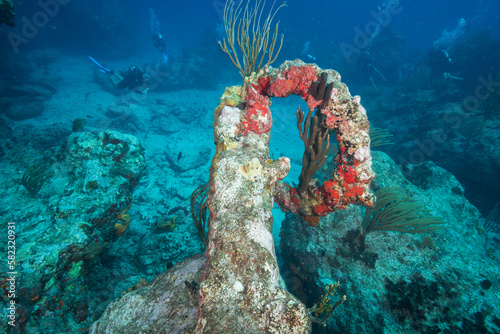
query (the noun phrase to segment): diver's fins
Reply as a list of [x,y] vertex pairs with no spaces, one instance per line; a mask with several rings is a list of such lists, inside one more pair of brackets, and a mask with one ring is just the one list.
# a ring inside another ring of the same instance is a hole
[[106,73],[110,73],[113,72],[113,71],[104,67],[98,63],[95,59],[90,56],[87,57],[96,65],[100,68],[102,72]]
[[123,81],[123,77],[117,74],[112,71],[110,72],[106,72],[108,75],[110,79],[113,86],[114,87],[120,89],[120,87],[118,87],[119,83]]

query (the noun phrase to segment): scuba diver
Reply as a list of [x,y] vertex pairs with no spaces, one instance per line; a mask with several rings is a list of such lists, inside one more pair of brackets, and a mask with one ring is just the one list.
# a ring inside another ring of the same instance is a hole
[[163,36],[158,32],[157,32],[153,34],[152,40],[153,44],[161,53],[163,57],[163,61],[165,65],[168,61],[168,57],[166,47],[166,42]]
[[97,62],[93,57],[87,56],[91,61],[100,68],[100,71],[106,73],[110,79],[113,86],[118,89],[123,89],[127,88],[132,91],[142,94],[147,88],[148,80],[147,74],[139,67],[135,65],[130,66],[126,71],[122,72],[120,75],[109,69],[104,67]]

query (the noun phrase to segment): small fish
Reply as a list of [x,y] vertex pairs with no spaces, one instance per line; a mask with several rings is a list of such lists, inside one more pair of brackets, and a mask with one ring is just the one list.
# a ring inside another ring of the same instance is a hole
[[57,30],[57,27],[56,27],[52,25],[51,24],[51,28],[55,30]]
[[23,5],[21,2],[17,1],[16,1],[19,5]]
[[178,155],[178,159],[179,161],[182,157],[182,152],[180,151]]

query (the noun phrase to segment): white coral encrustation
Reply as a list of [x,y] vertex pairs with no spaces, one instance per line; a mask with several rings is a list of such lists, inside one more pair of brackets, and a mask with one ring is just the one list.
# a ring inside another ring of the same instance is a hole
[[262,165],[259,160],[260,159],[254,158],[250,160],[250,162],[246,161],[245,161],[244,165],[240,166],[240,172],[248,179],[262,174],[263,169]]
[[218,119],[217,125],[215,127],[215,132],[216,136],[220,138],[226,136],[230,138],[235,138],[239,131],[239,125],[241,122],[242,118],[241,114],[241,110],[235,107],[225,106],[222,110],[220,115]]

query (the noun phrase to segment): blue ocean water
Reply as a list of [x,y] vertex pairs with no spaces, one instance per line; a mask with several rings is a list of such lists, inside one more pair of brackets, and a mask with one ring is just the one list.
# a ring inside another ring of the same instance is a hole
[[[236,68],[217,42],[227,38],[223,26],[224,1],[152,1],[42,0],[37,2],[0,0],[0,89],[1,239],[7,261],[1,264],[4,320],[0,325],[1,332],[54,333],[100,332],[93,325],[115,299],[147,290],[153,280],[182,261],[206,250],[192,217],[207,214],[202,197],[192,198],[194,189],[208,182],[214,153],[214,112],[226,87],[244,83]],[[276,23],[283,42],[273,68],[294,58],[339,72],[351,95],[359,95],[371,126],[386,131],[388,144],[373,148],[374,190],[396,186],[431,213],[447,221],[448,229],[422,234],[377,231],[361,237],[356,234],[365,216],[365,207],[354,206],[322,218],[315,228],[275,205],[273,235],[277,259],[286,287],[309,308],[320,299],[328,284],[340,281],[339,294],[346,294],[349,300],[338,308],[325,327],[314,325],[313,333],[499,333],[500,253],[500,150],[500,2],[493,0],[467,1],[361,1],[291,0],[275,14],[271,31]],[[307,104],[298,96],[272,99],[273,124],[269,151],[271,158],[290,157],[292,167],[284,182],[297,187],[303,161],[304,145],[297,132],[296,107],[307,110]],[[315,176],[319,185],[330,177],[341,145],[332,135],[326,163]],[[273,3],[267,0],[265,14]]]

